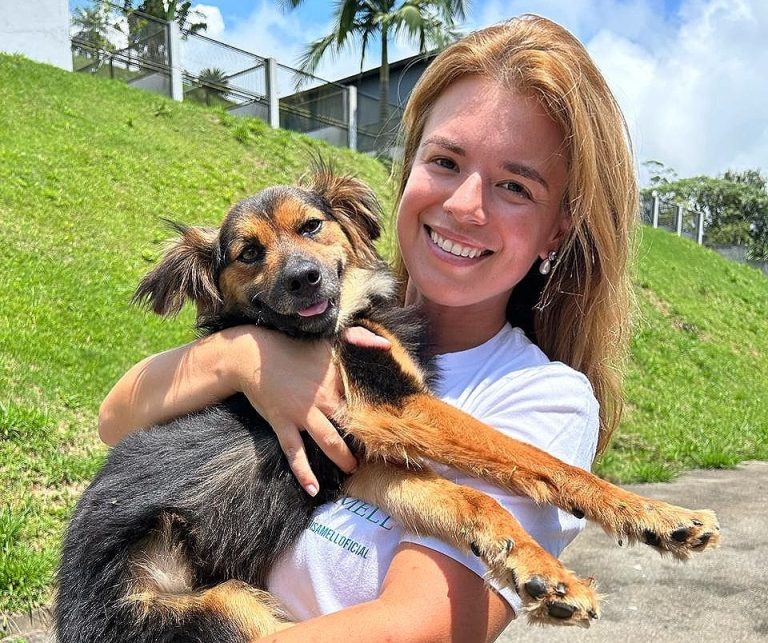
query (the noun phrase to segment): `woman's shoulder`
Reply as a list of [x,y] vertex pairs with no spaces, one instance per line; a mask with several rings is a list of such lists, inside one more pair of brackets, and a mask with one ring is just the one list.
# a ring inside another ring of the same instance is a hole
[[566,389],[581,394],[593,396],[591,384],[585,375],[565,364],[550,360],[544,352],[526,336],[521,329],[506,325],[497,335],[482,345],[466,351],[441,356],[438,365],[443,375],[446,392],[481,390],[485,395],[496,389],[510,389],[536,387],[542,392]]
[[461,368],[447,374],[443,400],[456,406],[508,435],[545,449],[570,462],[588,467],[594,455],[599,424],[599,406],[588,378],[582,373],[563,363],[551,360],[518,329],[509,328],[496,338],[492,346],[487,346],[482,359],[472,360]]

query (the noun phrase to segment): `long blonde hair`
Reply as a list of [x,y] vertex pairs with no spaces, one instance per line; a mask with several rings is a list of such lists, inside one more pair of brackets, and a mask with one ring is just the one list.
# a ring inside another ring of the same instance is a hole
[[[548,278],[540,277],[536,265],[514,289],[506,313],[512,323],[522,327],[550,358],[567,364],[588,376],[600,405],[599,453],[604,450],[621,417],[623,402],[623,372],[628,349],[634,303],[629,275],[638,207],[638,194],[634,164],[627,129],[619,107],[606,82],[581,43],[565,29],[544,18],[527,15],[473,33],[447,48],[429,65],[412,92],[404,114],[401,135],[403,158],[395,173],[401,197],[431,109],[444,90],[462,76],[473,75],[489,78],[517,91],[537,97],[564,135],[569,174],[562,208],[571,219],[571,227],[560,248],[555,266]],[[408,277],[398,248],[394,263],[402,278]]]

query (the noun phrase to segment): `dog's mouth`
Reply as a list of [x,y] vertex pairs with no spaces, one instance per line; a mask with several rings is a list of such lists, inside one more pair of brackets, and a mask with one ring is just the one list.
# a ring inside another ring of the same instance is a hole
[[326,296],[312,303],[305,301],[295,302],[294,306],[286,306],[284,301],[274,307],[265,301],[255,298],[251,301],[256,312],[255,317],[257,323],[280,331],[291,336],[318,337],[330,336],[334,334],[338,315],[338,308],[337,301]]
[[297,314],[301,317],[309,318],[324,314],[332,305],[332,300],[323,300],[297,312]]

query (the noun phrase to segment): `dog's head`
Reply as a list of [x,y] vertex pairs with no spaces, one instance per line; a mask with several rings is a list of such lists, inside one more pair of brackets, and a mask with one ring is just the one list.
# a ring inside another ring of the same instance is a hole
[[267,326],[296,336],[328,336],[334,333],[348,297],[343,297],[349,281],[360,280],[362,274],[372,270],[380,264],[373,243],[380,233],[379,221],[380,207],[371,189],[353,177],[337,176],[324,164],[316,163],[309,185],[272,187],[240,202],[230,210],[219,229],[190,227],[174,224],[181,237],[167,251],[157,266],[141,282],[134,296],[134,301],[143,301],[156,313],[165,315],[178,313],[187,298],[197,304],[199,327],[211,330],[246,322]]

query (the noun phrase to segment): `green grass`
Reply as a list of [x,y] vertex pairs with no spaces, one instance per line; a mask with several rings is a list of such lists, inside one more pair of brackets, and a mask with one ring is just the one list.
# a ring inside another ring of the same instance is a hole
[[664,231],[643,228],[636,284],[640,308],[640,318],[634,338],[627,384],[628,410],[621,429],[597,468],[602,475],[621,481],[654,481],[670,479],[682,469],[731,467],[745,459],[768,459],[768,279],[755,269],[725,260],[712,251]]
[[[290,182],[305,169],[309,150],[321,149],[343,169],[353,171],[373,186],[389,211],[392,200],[387,168],[373,159],[321,144],[305,137],[192,104],[180,104],[101,78],[67,73],[17,57],[0,55],[0,124],[0,482],[0,613],[19,612],[48,599],[61,531],[77,497],[102,462],[105,451],[96,438],[95,419],[99,403],[117,378],[144,355],[190,340],[192,318],[189,310],[174,321],[163,321],[128,305],[135,285],[159,254],[161,243],[169,234],[160,217],[205,224],[218,223],[229,205],[268,184]],[[645,230],[641,246],[637,283],[642,316],[635,338],[628,382],[628,414],[611,447],[599,464],[600,473],[621,481],[669,479],[685,468],[731,466],[746,458],[768,459],[768,280],[755,270],[727,262],[711,252],[665,232]]]

